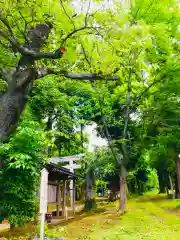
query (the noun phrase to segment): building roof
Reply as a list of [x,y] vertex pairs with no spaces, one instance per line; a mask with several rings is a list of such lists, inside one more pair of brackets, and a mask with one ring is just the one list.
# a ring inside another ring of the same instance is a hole
[[74,179],[76,178],[75,174],[71,172],[67,169],[63,167],[57,165],[53,163],[49,163],[45,165],[46,170],[47,168],[48,174],[49,172],[48,179],[49,181],[64,180]]
[[69,156],[59,157],[52,157],[50,160],[50,162],[56,164],[60,162],[68,162],[72,160],[74,161],[78,160],[86,155],[84,154],[86,153],[83,153],[81,154]]

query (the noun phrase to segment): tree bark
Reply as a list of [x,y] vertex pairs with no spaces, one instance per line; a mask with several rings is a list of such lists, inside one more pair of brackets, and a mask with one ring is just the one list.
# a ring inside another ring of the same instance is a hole
[[177,195],[177,198],[180,198],[180,160],[177,160],[176,163],[176,169],[177,183],[177,191],[178,191],[176,195]]
[[27,96],[31,88],[30,82],[31,82],[34,76],[34,72],[33,68],[31,68],[26,71],[18,73],[15,70],[14,75],[11,79],[11,82],[9,82],[9,87],[8,91],[0,96],[0,142],[4,141],[13,131],[16,127],[20,117],[20,115],[24,109],[25,106],[27,101]]
[[126,169],[124,165],[122,164],[121,163],[120,174],[120,203],[119,210],[124,211],[126,208],[127,197],[126,194]]
[[[50,113],[50,114],[47,121],[46,126],[46,131],[51,131],[53,127],[53,122],[52,113]],[[47,150],[48,154],[49,159],[52,155],[52,146],[49,146]],[[50,140],[53,140],[51,138],[50,136]]]
[[142,195],[142,187],[141,189],[142,185],[142,184],[140,180],[138,178],[137,182],[138,192],[139,195]]
[[175,198],[174,189],[171,176],[169,173],[169,180],[170,188],[172,192],[172,198],[174,199]]
[[10,232],[14,231],[15,227],[15,225],[14,224],[10,224]]
[[165,185],[166,187],[163,171],[162,173],[162,169],[160,169],[160,166],[157,170],[158,179],[159,185],[159,195],[161,193],[165,193],[166,192]]
[[90,210],[91,210],[96,207],[95,197],[94,194],[93,183],[92,174],[87,173],[86,176],[86,193],[85,206],[85,210],[89,211]]
[[82,154],[84,151],[84,141],[83,132],[84,126],[81,122],[80,126],[81,132],[81,142]]
[[[126,193],[126,167],[125,167],[129,160],[129,156],[126,142],[123,142],[121,146],[122,147],[123,161],[121,161],[120,180],[120,207],[119,207],[121,211],[124,211],[126,207],[127,196]],[[122,137],[123,140],[127,140],[128,127],[129,119],[131,98],[132,82],[132,77],[133,71],[131,67],[129,71],[128,84],[128,90],[126,98],[126,104],[124,114],[124,126],[123,130]]]
[[92,190],[93,186],[92,185],[92,181],[89,174],[87,172],[86,177],[86,200],[91,200],[92,198]]

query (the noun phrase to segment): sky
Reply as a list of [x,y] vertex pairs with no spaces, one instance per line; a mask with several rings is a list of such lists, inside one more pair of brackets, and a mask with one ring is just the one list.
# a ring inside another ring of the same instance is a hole
[[102,0],[102,2],[100,3],[96,3],[92,1],[84,0],[86,1],[78,0],[72,0],[72,3],[75,8],[80,12],[84,12],[86,13],[89,8],[89,12],[96,11],[101,8],[101,9],[105,9],[110,8],[113,6],[113,0]]
[[89,142],[88,149],[89,152],[93,152],[97,146],[98,147],[107,146],[107,142],[106,139],[100,138],[102,137],[97,136],[96,126],[98,126],[94,123],[90,125],[86,125],[84,131],[84,133],[88,134],[89,138]]

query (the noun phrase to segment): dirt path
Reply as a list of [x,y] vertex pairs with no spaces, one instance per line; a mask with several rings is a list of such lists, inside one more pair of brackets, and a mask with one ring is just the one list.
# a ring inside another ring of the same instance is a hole
[[89,239],[90,235],[98,229],[105,229],[109,228],[109,224],[112,224],[120,220],[120,216],[117,212],[117,211],[116,207],[109,207],[106,209],[101,209],[100,211],[92,213],[79,215],[75,217],[77,218],[73,220],[59,226],[57,226],[49,230],[48,233],[52,234],[52,233],[57,231],[61,231],[63,236],[65,240],[78,239]]

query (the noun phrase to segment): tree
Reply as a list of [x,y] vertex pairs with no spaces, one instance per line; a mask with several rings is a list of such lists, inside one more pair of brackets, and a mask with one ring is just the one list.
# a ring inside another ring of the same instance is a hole
[[[102,106],[99,124],[104,127],[104,133],[112,146],[112,140],[119,142],[119,152],[123,155],[120,160],[117,153],[116,159],[121,163],[121,170],[120,174],[121,178],[121,200],[120,207],[122,210],[125,208],[126,198],[125,184],[127,164],[130,162],[131,146],[133,136],[131,134],[130,125],[135,123],[134,118],[139,118],[144,120],[143,111],[143,104],[148,105],[148,99],[153,98],[153,91],[164,84],[166,78],[169,77],[177,71],[177,59],[173,58],[178,54],[176,40],[178,36],[179,8],[176,1],[163,1],[163,4],[155,1],[144,1],[143,6],[141,1],[135,1],[134,5],[131,5],[131,11],[128,15],[129,19],[123,9],[120,5],[110,13],[112,24],[116,25],[119,30],[115,31],[113,27],[111,32],[110,30],[108,40],[112,43],[115,53],[113,56],[115,60],[114,66],[117,70],[121,80],[120,86],[114,85],[108,86],[108,89],[105,93],[100,85],[98,94],[102,96],[99,99],[101,106],[103,105],[103,117],[102,115]],[[115,123],[117,124],[116,131],[119,129],[119,140],[117,135],[110,138],[108,137],[110,129],[114,127]],[[114,113],[111,103],[116,104],[116,113],[119,109],[119,115]],[[158,9],[158,15],[153,9]],[[166,15],[159,13],[166,12]],[[119,21],[119,15],[121,15],[121,19]],[[107,94],[107,91],[112,94]]]
[[92,153],[87,153],[85,157],[81,161],[81,165],[83,173],[83,174],[86,178],[86,191],[85,208],[86,210],[90,210],[94,208],[96,205],[95,199],[96,189],[96,184],[97,180],[98,180],[102,181],[109,177],[109,175],[114,175],[115,170],[116,166],[116,162],[115,162],[109,149],[104,147],[105,148],[98,148]]
[[[50,74],[72,79],[86,80],[117,79],[117,77],[105,76],[103,74],[93,73],[84,74],[74,73],[70,73],[64,69],[70,69],[76,61],[76,56],[75,52],[79,42],[72,38],[82,31],[85,36],[93,33],[95,38],[95,34],[100,27],[95,25],[94,14],[77,14],[77,18],[70,18],[75,14],[75,10],[70,7],[69,3],[65,4],[54,1],[51,6],[48,1],[43,1],[43,3],[39,1],[34,2],[34,1],[29,2],[25,1],[2,1],[0,6],[2,10],[0,17],[1,29],[0,33],[2,50],[1,54],[5,51],[10,58],[13,54],[17,55],[14,68],[10,70],[3,68],[2,74],[2,78],[6,83],[8,87],[6,91],[1,94],[0,102],[1,106],[0,113],[0,137],[1,141],[5,140],[13,130],[13,129],[17,124],[21,113],[26,105],[28,93],[31,91],[33,83],[36,79],[42,78]],[[68,52],[66,58],[62,58],[66,51]],[[49,37],[51,30],[53,30],[53,34]],[[49,45],[44,43],[49,40]],[[55,68],[52,68],[53,64],[56,64]],[[8,63],[6,62],[1,64],[4,65]],[[65,44],[67,46],[67,50],[65,48]],[[59,59],[61,61],[54,61]]]
[[[151,117],[146,115],[153,114],[158,96],[154,93],[163,90],[165,85],[179,73],[178,45],[179,33],[179,8],[178,1],[164,0],[160,2],[147,0],[142,1],[136,0],[127,9],[120,3],[114,4],[113,8],[106,8],[96,11],[92,11],[89,6],[86,13],[78,13],[69,5],[69,1],[57,3],[56,1],[50,5],[45,1],[40,7],[38,1],[32,3],[27,12],[23,1],[17,2],[6,1],[5,7],[0,19],[2,27],[0,34],[2,38],[3,53],[10,57],[14,51],[18,56],[18,60],[12,58],[13,63],[18,65],[13,71],[13,76],[4,71],[3,78],[11,80],[7,89],[4,84],[4,91],[1,96],[2,108],[0,112],[0,139],[6,138],[18,121],[19,115],[23,110],[26,103],[26,93],[31,91],[33,81],[51,74],[56,76],[53,81],[59,80],[63,81],[67,78],[79,80],[86,80],[89,90],[82,94],[82,89],[73,91],[74,86],[70,86],[67,94],[81,95],[75,105],[79,112],[75,119],[86,121],[93,120],[98,124],[99,132],[107,139],[112,155],[120,167],[121,190],[120,199],[120,209],[124,210],[126,206],[126,172],[143,152],[140,146],[143,140],[147,140],[144,136],[151,124],[146,124]],[[52,99],[53,108],[48,104],[47,113],[41,110],[41,114],[50,119],[56,115],[56,111],[61,112],[56,105],[61,98],[59,91],[56,99]],[[141,128],[140,136],[137,141],[137,132]],[[152,103],[153,111],[148,110]],[[86,75],[79,72],[91,72]],[[42,105],[44,99],[39,99]],[[8,59],[3,59],[2,64]],[[22,19],[24,24],[20,25]],[[115,80],[113,81],[102,81],[104,80]],[[2,112],[6,109],[5,114]],[[69,113],[64,115],[69,116]]]
[[[166,76],[164,84],[158,91],[154,93],[154,98],[149,101],[149,105],[147,110],[145,110],[145,116],[147,128],[147,134],[146,138],[148,141],[149,152],[152,159],[151,162],[153,166],[157,168],[158,175],[159,179],[160,188],[160,192],[165,192],[165,187],[170,184],[172,190],[172,182],[176,182],[175,180],[179,173],[178,166],[179,157],[178,159],[179,149],[179,120],[178,122],[179,114],[179,89],[178,68],[173,68],[173,72],[169,69],[167,69],[167,72],[172,74]],[[178,189],[178,180],[177,182],[177,191]],[[172,65],[169,66],[172,67]]]

